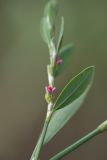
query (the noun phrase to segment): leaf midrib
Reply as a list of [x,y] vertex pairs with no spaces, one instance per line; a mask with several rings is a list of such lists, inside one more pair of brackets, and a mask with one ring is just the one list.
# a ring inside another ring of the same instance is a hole
[[[88,72],[86,77],[84,77],[83,81],[80,82],[78,86],[77,84],[77,86],[72,93],[68,96],[66,97],[68,98],[64,98],[66,99],[61,102],[63,103],[60,103],[59,107],[57,107],[57,109],[61,107],[60,106],[62,106],[65,102],[65,101],[69,99],[80,86],[83,82],[84,84],[84,82],[87,78],[89,75],[89,74]],[[57,103],[56,101],[55,106]],[[59,99],[61,97],[60,95]],[[68,83],[68,85],[69,85],[69,84]]]

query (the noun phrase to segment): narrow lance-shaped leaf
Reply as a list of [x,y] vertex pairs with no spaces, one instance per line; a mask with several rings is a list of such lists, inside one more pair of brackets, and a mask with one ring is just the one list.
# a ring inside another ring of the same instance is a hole
[[49,47],[50,45],[50,43],[53,37],[54,26],[55,24],[55,20],[58,10],[58,5],[56,0],[50,0],[47,4],[45,8],[43,17],[41,23],[40,29],[43,40],[48,44]]
[[92,131],[90,132],[86,135],[78,140],[73,144],[72,144],[57,154],[50,159],[51,160],[58,160],[63,158],[69,154],[71,153],[82,145],[96,136],[106,131],[107,131],[107,120],[106,120],[102,123],[96,128]]
[[[72,117],[79,109],[83,103],[90,88],[93,80],[93,71],[94,71],[93,67],[89,67],[86,69],[78,75],[77,77],[82,74],[83,74],[83,72],[87,75],[87,72],[90,73],[90,77],[88,77],[87,81],[87,85],[85,85],[83,92],[81,92],[81,94],[76,95],[76,98],[73,98],[72,102],[70,103],[67,102],[66,107],[64,104],[64,107],[60,109],[56,108],[60,106],[59,103],[62,97],[61,96],[60,98],[61,94],[58,98],[55,105],[55,109],[59,109],[57,110],[56,110],[49,124],[45,139],[44,144],[45,144],[51,140],[57,133],[60,129],[64,127],[64,126]],[[62,93],[65,96],[64,94],[65,94],[64,92],[65,88]],[[86,84],[86,82],[84,83]],[[65,99],[65,97],[63,98]],[[68,88],[68,85],[67,86]],[[56,106],[57,105],[59,106]]]
[[52,28],[55,24],[55,19],[57,15],[58,11],[58,5],[57,0],[50,0],[47,4],[44,11],[44,16],[47,17]]
[[48,47],[50,45],[51,37],[51,33],[49,25],[47,22],[47,20],[44,16],[44,18],[42,18],[40,28],[41,35],[44,41],[44,42],[48,44]]
[[60,49],[62,44],[64,33],[64,18],[62,16],[61,21],[60,31],[59,35],[57,47],[57,51],[58,53]]
[[64,88],[61,93],[58,97],[54,106],[55,111],[57,109],[59,109],[65,107],[65,106],[70,104],[71,103],[83,93],[89,84],[92,79],[93,75],[93,68],[92,66],[87,68],[81,72],[68,83]]
[[66,66],[66,64],[68,64],[71,59],[71,56],[73,52],[74,48],[74,44],[69,44],[65,46],[60,50],[59,54],[58,52],[58,56],[62,61],[62,63],[61,64],[56,66],[55,72],[55,76],[58,76],[59,75],[61,71],[63,71]]
[[95,129],[80,139],[75,142],[75,143],[68,146],[68,147],[61,151],[50,159],[48,160],[60,160],[66,156],[74,151],[78,148],[82,146],[80,145],[82,145],[90,140],[95,137],[99,135],[100,133],[101,135],[101,130],[100,132],[99,128],[97,128]]

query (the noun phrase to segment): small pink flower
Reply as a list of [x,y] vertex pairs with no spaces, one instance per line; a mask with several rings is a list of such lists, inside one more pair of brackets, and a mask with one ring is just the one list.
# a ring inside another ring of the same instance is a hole
[[57,89],[54,87],[50,86],[46,86],[45,88],[46,92],[51,93],[52,93]]
[[63,61],[64,60],[60,59],[60,57],[56,57],[56,62],[54,62],[58,65],[60,65]]

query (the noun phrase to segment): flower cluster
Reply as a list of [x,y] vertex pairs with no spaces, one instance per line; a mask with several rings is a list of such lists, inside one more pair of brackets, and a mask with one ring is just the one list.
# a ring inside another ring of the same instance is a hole
[[63,60],[59,57],[57,55],[56,59],[55,64],[58,65],[62,64]]
[[45,89],[47,93],[52,94],[56,89],[56,87],[50,86],[51,85],[47,86],[46,85]]

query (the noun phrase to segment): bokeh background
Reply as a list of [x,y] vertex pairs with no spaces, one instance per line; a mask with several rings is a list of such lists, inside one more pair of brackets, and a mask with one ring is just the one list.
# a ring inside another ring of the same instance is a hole
[[[0,160],[29,160],[34,147],[42,127],[46,110],[46,104],[44,100],[44,87],[47,83],[46,65],[49,61],[48,54],[48,50],[40,35],[39,29],[40,25],[40,20],[43,14],[43,10],[46,0],[0,0]],[[63,73],[62,75],[57,78],[56,83],[60,91],[67,81],[88,65],[95,65],[96,69],[94,84],[83,106],[78,113],[73,118],[44,149],[42,153],[42,159],[46,160],[59,151],[90,131],[107,118],[107,0],[59,0],[60,6],[60,15],[65,16],[65,34],[64,43],[75,42],[75,53],[72,57],[69,65]],[[107,132],[105,134],[97,137],[86,144],[72,154],[63,159],[69,160],[73,159],[80,160],[107,160]],[[57,22],[59,23],[60,19],[59,16]]]

